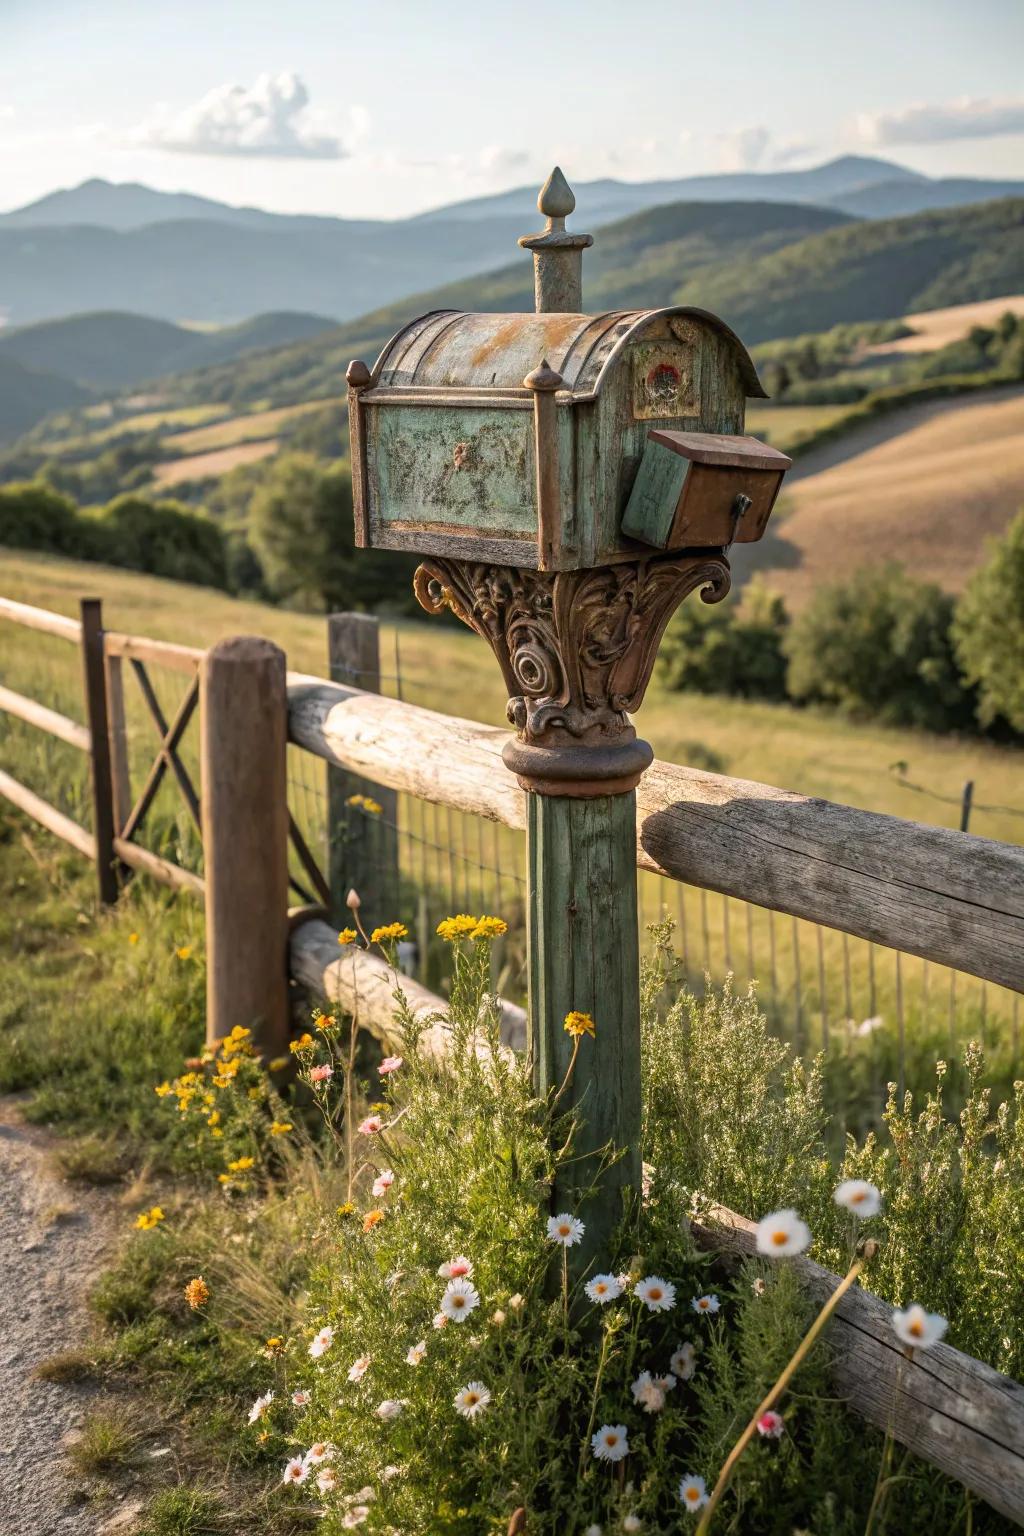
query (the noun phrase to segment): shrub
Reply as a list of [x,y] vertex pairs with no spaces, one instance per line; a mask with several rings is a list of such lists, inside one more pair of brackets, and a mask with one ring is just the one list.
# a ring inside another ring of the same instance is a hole
[[953,651],[951,632],[953,600],[936,586],[913,580],[895,563],[859,569],[846,581],[818,590],[807,608],[794,621],[787,639],[789,693],[794,699],[832,703],[852,713],[869,714],[884,723],[907,725],[938,731],[969,727],[974,717],[973,695],[960,674]]
[[218,526],[209,519],[172,500],[152,501],[136,494],[128,494],[116,498],[107,505],[100,518],[111,560],[120,566],[182,581],[225,589],[228,584],[225,538]]
[[754,583],[748,588],[739,611],[725,604],[709,605],[694,601],[683,604],[672,620],[664,638],[659,666],[669,688],[782,701],[786,695],[786,663],[783,644],[789,620],[781,598]]
[[1002,539],[991,545],[986,563],[973,575],[957,606],[953,627],[953,637],[957,658],[966,678],[978,687],[978,718],[985,726],[1002,717],[1013,730],[1024,735],[1024,511],[1019,512]]
[[95,558],[102,543],[102,535],[90,524],[83,522],[73,501],[41,479],[0,485],[0,546],[58,553],[74,558]]

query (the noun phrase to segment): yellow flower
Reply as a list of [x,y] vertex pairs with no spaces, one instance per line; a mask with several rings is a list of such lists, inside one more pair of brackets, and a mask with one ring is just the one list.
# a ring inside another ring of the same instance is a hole
[[232,1185],[234,1181],[231,1175],[227,1173],[220,1173],[218,1176],[218,1181],[224,1186]]
[[363,1219],[362,1228],[364,1233],[369,1232],[384,1219],[384,1212],[379,1209],[368,1211]]
[[194,1278],[188,1282],[184,1289],[184,1296],[193,1311],[199,1310],[209,1299],[210,1293],[208,1285],[200,1275]]
[[165,1214],[159,1206],[154,1205],[149,1211],[139,1213],[135,1222],[135,1227],[140,1230],[152,1230],[165,1218]]
[[292,1054],[297,1054],[311,1048],[314,1044],[313,1038],[308,1032],[304,1032],[299,1038],[290,1042],[290,1050]]
[[364,805],[365,801],[365,797],[360,794],[353,794],[347,798],[346,804],[356,807],[360,807]]
[[262,1087],[258,1086],[253,1086],[248,1089],[247,1096],[251,1101],[260,1101],[263,1097],[264,1091]]
[[470,936],[472,940],[489,940],[504,935],[507,931],[507,925],[505,921],[495,916],[482,916]]
[[352,944],[355,940],[357,936],[356,930],[351,928],[343,928],[338,935],[338,945],[345,946]]
[[185,945],[177,948],[176,953],[177,958],[182,961],[186,961],[192,956],[192,946]]
[[242,1026],[236,1025],[232,1030],[229,1038],[233,1041],[243,1041],[251,1038],[251,1030]]
[[285,1056],[274,1058],[268,1063],[268,1072],[278,1072],[284,1070],[289,1064],[289,1058]]
[[378,815],[382,814],[383,807],[377,802],[369,797],[363,797],[362,808],[366,813],[373,815]]
[[293,1129],[292,1123],[288,1122],[281,1122],[274,1120],[270,1127],[270,1134],[273,1136],[281,1136],[290,1133]]
[[218,1110],[214,1110],[207,1118],[207,1122],[208,1126],[213,1127],[217,1126],[220,1121],[220,1113]]
[[228,1087],[231,1083],[232,1079],[231,1075],[225,1075],[217,1074],[212,1079],[213,1083],[216,1088],[221,1089]]
[[267,1339],[265,1348],[265,1352],[269,1355],[278,1355],[284,1352],[285,1344],[285,1338],[278,1336],[274,1336]]
[[576,1011],[572,1011],[565,1016],[564,1027],[565,1031],[574,1037],[578,1038],[586,1034],[595,1037],[596,1033],[595,1022],[589,1013]]
[[211,1137],[214,1139],[221,1139],[223,1136],[223,1131],[218,1127],[211,1130]]
[[322,1032],[326,1032],[337,1026],[337,1021],[333,1015],[328,1014],[318,1013],[313,1021],[314,1028]]
[[478,924],[478,919],[467,914],[461,914],[444,919],[438,924],[436,932],[443,939],[449,942],[454,942],[463,937],[470,935],[476,928]]
[[399,940],[408,936],[408,930],[402,922],[394,922],[390,924],[374,929],[371,934],[371,942],[380,944],[389,941]]
[[255,1159],[251,1156],[243,1156],[227,1164],[230,1173],[238,1173],[250,1170],[254,1165]]
[[132,945],[136,945],[139,941],[139,935],[137,932],[133,932],[128,935],[128,942]]
[[356,1207],[352,1201],[346,1201],[338,1207],[336,1213],[339,1217],[346,1218],[351,1217],[355,1212]]
[[161,1097],[165,1097],[171,1094],[173,1090],[170,1083],[166,1080],[154,1088],[154,1092]]

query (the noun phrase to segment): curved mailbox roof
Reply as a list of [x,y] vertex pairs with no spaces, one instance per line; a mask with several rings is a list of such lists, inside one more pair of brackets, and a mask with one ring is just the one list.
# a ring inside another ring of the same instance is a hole
[[734,332],[721,319],[702,309],[681,306],[650,310],[616,311],[593,316],[564,313],[474,313],[451,310],[429,312],[404,328],[385,346],[371,374],[374,387],[523,391],[523,378],[545,358],[577,398],[592,398],[598,394],[620,350],[661,318],[697,319],[727,339],[735,353],[748,397],[765,397],[750,356]]

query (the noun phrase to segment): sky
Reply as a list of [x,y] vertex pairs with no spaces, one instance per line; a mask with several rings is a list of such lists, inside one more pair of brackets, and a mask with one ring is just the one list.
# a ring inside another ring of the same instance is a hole
[[773,0],[770,4],[731,0],[475,0],[173,0],[0,0],[0,211],[97,175],[282,211],[379,218],[400,217],[456,200],[542,180],[557,161],[573,183],[605,176],[637,180],[729,170],[799,168],[849,153],[882,156],[931,175],[1024,177],[1024,4],[1019,0]]

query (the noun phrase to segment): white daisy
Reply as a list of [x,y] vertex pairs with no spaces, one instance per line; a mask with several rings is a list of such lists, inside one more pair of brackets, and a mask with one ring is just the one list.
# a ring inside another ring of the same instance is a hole
[[258,1397],[251,1406],[248,1417],[249,1424],[253,1424],[264,1417],[268,1411],[274,1399],[274,1392],[271,1391]]
[[355,1528],[364,1523],[370,1512],[369,1507],[364,1504],[358,1504],[351,1507],[342,1518],[341,1522],[342,1528]]
[[325,1466],[318,1474],[316,1479],[318,1491],[323,1494],[332,1493],[336,1491],[338,1483],[337,1473],[333,1467]]
[[684,1381],[691,1379],[695,1373],[696,1355],[695,1345],[688,1341],[679,1345],[673,1354],[670,1361],[670,1370],[680,1379]]
[[372,1185],[372,1193],[374,1197],[380,1197],[387,1193],[394,1182],[395,1176],[392,1170],[388,1169],[383,1169],[378,1175]]
[[676,1290],[674,1285],[657,1276],[648,1276],[638,1282],[635,1288],[635,1294],[653,1313],[674,1309],[676,1301]]
[[308,1353],[313,1359],[322,1357],[332,1345],[334,1337],[334,1331],[332,1327],[325,1325],[314,1338],[309,1346]]
[[878,1213],[881,1203],[881,1194],[877,1187],[868,1181],[860,1180],[845,1180],[840,1183],[834,1192],[833,1198],[835,1203],[845,1208],[862,1219],[870,1218]]
[[311,1446],[307,1451],[304,1459],[309,1466],[317,1466],[330,1459],[335,1449],[331,1444],[324,1442],[318,1442]]
[[301,1408],[310,1405],[312,1393],[306,1389],[296,1389],[291,1396],[291,1400],[294,1406]]
[[631,1390],[634,1400],[647,1414],[658,1412],[665,1406],[665,1390],[652,1377],[650,1372],[646,1370],[632,1383]]
[[625,1425],[604,1425],[591,1436],[592,1453],[596,1459],[614,1462],[622,1460],[629,1452],[628,1434]]
[[406,1363],[412,1366],[418,1366],[426,1356],[427,1353],[425,1341],[421,1341],[408,1349],[406,1356]]
[[440,1304],[441,1312],[445,1317],[457,1322],[463,1322],[479,1304],[480,1300],[478,1292],[469,1280],[464,1278],[457,1278],[449,1281]]
[[712,1293],[696,1297],[691,1299],[691,1306],[694,1311],[703,1314],[716,1314],[720,1309],[720,1301],[716,1294]]
[[585,1287],[586,1294],[590,1301],[599,1305],[604,1305],[622,1296],[622,1287],[617,1277],[611,1274],[598,1274]]
[[683,1476],[678,1489],[678,1496],[685,1507],[695,1514],[708,1503],[708,1495],[705,1480],[698,1476],[690,1474]]
[[758,1224],[756,1231],[756,1243],[758,1251],[762,1254],[778,1257],[792,1256],[803,1252],[811,1243],[811,1231],[794,1209],[785,1209],[766,1216]]
[[567,1248],[579,1243],[585,1231],[585,1224],[569,1213],[563,1213],[549,1218],[547,1224],[547,1234],[548,1240]]
[[376,1415],[382,1420],[387,1422],[396,1419],[401,1413],[405,1405],[402,1400],[384,1399],[375,1410]]
[[309,1469],[302,1457],[295,1457],[288,1461],[284,1470],[282,1481],[287,1484],[300,1484],[306,1481],[309,1474]]
[[474,1419],[485,1410],[491,1400],[491,1392],[481,1381],[472,1381],[458,1391],[454,1399],[454,1405],[458,1413],[465,1418]]
[[359,1356],[349,1369],[347,1375],[349,1382],[356,1383],[361,1382],[368,1370],[373,1357],[367,1354]]
[[929,1348],[942,1339],[948,1327],[948,1321],[939,1314],[928,1312],[916,1302],[904,1310],[895,1309],[893,1313],[893,1326],[898,1338],[907,1346],[922,1349]]
[[655,1385],[659,1387],[664,1393],[674,1389],[677,1384],[677,1380],[675,1375],[671,1373],[667,1373],[660,1376],[656,1376],[653,1378]]
[[438,1312],[433,1319],[432,1325],[435,1330],[440,1330],[447,1326],[448,1318],[443,1312]]
[[437,1272],[440,1277],[449,1280],[461,1278],[471,1279],[473,1275],[474,1269],[473,1263],[465,1256],[458,1256],[440,1265]]
[[622,1525],[623,1532],[634,1533],[642,1531],[643,1527],[642,1521],[636,1514],[628,1514],[623,1518]]

